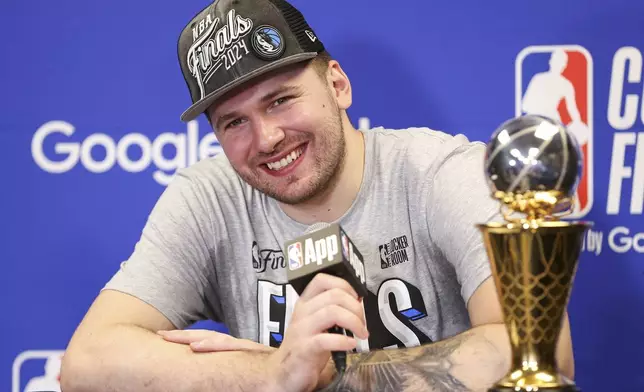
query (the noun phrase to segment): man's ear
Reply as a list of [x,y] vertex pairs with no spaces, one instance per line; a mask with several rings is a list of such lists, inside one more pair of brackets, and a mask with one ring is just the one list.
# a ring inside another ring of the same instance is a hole
[[327,79],[340,109],[346,110],[352,105],[352,90],[350,80],[340,65],[336,60],[330,60],[328,66]]

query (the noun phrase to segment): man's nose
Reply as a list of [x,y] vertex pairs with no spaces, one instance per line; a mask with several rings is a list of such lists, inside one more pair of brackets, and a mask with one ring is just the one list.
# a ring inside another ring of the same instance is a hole
[[263,153],[269,153],[273,152],[277,144],[281,142],[285,137],[284,133],[280,127],[268,121],[258,122],[255,130],[255,134],[257,145],[258,150]]

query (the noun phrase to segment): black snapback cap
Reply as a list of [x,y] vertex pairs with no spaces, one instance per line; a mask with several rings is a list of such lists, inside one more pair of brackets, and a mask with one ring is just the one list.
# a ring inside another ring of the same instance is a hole
[[299,11],[285,0],[216,0],[195,16],[182,31],[178,43],[178,53],[181,69],[189,90],[193,104],[181,116],[181,121],[190,121],[202,114],[215,100],[231,90],[256,77],[281,67],[314,58],[324,50],[324,46]]

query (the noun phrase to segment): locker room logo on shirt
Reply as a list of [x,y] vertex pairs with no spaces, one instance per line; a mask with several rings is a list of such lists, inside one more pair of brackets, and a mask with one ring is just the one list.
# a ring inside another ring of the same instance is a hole
[[379,252],[381,264],[381,269],[386,269],[409,261],[408,248],[409,244],[406,234],[392,239],[387,243],[379,246]]

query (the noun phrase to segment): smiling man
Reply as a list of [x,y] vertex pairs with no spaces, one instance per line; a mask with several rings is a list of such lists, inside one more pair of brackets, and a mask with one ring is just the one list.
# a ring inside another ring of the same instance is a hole
[[[498,205],[490,198],[483,171],[484,144],[425,128],[355,130],[346,113],[353,100],[350,80],[299,12],[283,0],[218,0],[193,17],[179,38],[179,60],[193,103],[181,116],[187,122],[205,113],[225,152],[179,171],[152,211],[134,251],[100,293],[72,338],[63,362],[62,383],[65,391],[201,391],[220,390],[305,391],[324,388],[331,390],[459,391],[484,390],[509,371],[509,345],[481,235],[474,225],[498,217]],[[361,299],[346,281],[324,274],[317,275],[299,297],[287,282],[283,244],[318,222],[340,222],[364,257],[369,295]],[[569,325],[565,319],[556,356],[564,374],[572,378],[574,371]],[[194,322],[206,319],[224,322],[231,335],[205,331],[183,331]],[[336,375],[330,359],[332,351],[350,351],[346,373]],[[346,329],[350,336],[327,333],[334,324]]]

